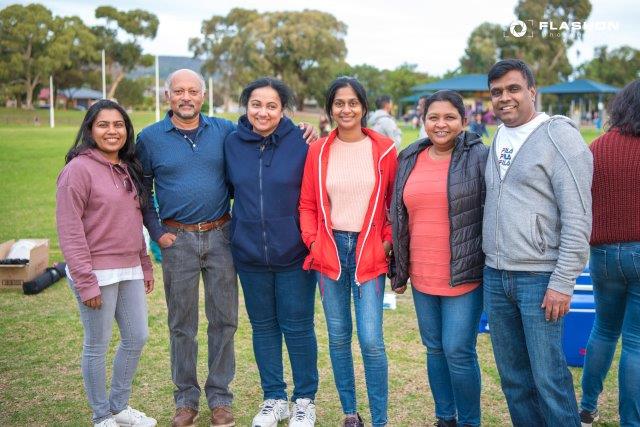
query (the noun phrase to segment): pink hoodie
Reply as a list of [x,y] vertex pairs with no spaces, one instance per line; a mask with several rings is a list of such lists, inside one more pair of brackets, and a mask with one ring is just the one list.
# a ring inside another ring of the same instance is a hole
[[[144,281],[153,279],[152,265],[147,252],[142,230],[143,225],[140,206],[136,191],[126,166],[122,164],[125,174],[119,173],[107,159],[96,149],[84,151],[64,167],[57,180],[56,211],[57,227],[60,246],[82,301],[86,301],[101,294],[94,270],[133,267],[141,264],[144,274]],[[131,191],[127,191],[124,184],[125,178],[129,178]]]

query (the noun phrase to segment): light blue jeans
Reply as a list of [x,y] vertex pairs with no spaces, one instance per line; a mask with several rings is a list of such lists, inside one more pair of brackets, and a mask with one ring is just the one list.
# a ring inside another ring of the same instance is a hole
[[582,381],[583,396],[581,402],[581,408],[593,412],[597,407],[598,397],[603,389],[603,382],[609,370],[620,334],[622,337],[622,349],[618,373],[619,385],[619,405],[620,421],[622,426],[640,426],[640,242],[623,243],[599,245],[591,248],[590,263],[590,271],[593,283],[596,308],[596,319],[588,342]]
[[[125,409],[128,405],[133,379],[143,347],[148,338],[147,307],[144,285],[142,280],[125,281],[100,287],[102,303],[101,309],[92,309],[82,303],[70,277],[69,284],[76,297],[84,330],[84,338],[81,364],[85,390],[89,404],[93,411],[93,422],[98,423]],[[114,358],[110,394],[107,398],[106,381],[106,355],[112,335],[112,327],[114,318],[118,325],[121,339]]]
[[480,426],[480,406],[481,378],[476,349],[479,322],[483,304],[483,290],[481,285],[472,291],[459,296],[441,296],[429,295],[412,288],[414,302],[421,338],[427,350],[427,370],[431,391],[434,399],[436,417],[445,420],[457,419],[460,426]]
[[363,359],[367,391],[373,426],[385,426],[387,421],[388,385],[388,368],[383,336],[383,319],[384,275],[361,284],[357,286],[355,282],[355,250],[358,233],[334,231],[334,235],[338,249],[342,272],[338,281],[332,280],[326,276],[318,274],[318,278],[328,330],[330,356],[336,385],[344,414],[355,414],[357,410],[354,369],[351,345],[353,324],[351,314],[351,297],[354,303],[358,339]]

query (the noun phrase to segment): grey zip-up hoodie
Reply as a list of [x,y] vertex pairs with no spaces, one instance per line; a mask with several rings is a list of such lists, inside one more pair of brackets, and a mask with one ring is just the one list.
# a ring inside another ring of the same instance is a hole
[[495,150],[495,136],[485,171],[486,195],[483,224],[483,250],[486,256],[485,264],[492,268],[511,271],[552,272],[548,288],[568,295],[572,294],[576,279],[587,263],[592,219],[591,202],[591,187],[593,171],[593,161],[591,153],[574,124],[565,116],[553,116],[541,124],[531,133],[518,152],[502,180]]

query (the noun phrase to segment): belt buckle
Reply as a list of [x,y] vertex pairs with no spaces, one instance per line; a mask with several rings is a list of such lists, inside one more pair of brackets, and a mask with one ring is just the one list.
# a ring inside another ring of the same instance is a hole
[[199,222],[198,224],[197,222],[197,226],[198,232],[202,232],[204,231],[202,227],[204,226],[202,225],[206,223]]

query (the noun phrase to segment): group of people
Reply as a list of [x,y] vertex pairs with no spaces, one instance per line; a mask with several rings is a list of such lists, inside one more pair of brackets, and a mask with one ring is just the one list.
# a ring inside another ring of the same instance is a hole
[[[343,426],[364,426],[357,404],[352,346],[352,303],[364,370],[372,426],[388,425],[388,366],[383,333],[383,300],[386,274],[395,293],[404,293],[410,280],[438,426],[479,426],[481,421],[481,376],[475,347],[482,308],[487,311],[495,359],[514,426],[577,425],[597,420],[597,399],[621,332],[623,343],[620,371],[620,415],[622,425],[640,425],[639,367],[640,197],[634,180],[640,175],[640,80],[629,84],[614,101],[609,131],[588,148],[571,120],[535,111],[535,80],[529,67],[520,60],[501,60],[487,73],[494,114],[502,121],[490,149],[482,144],[481,136],[468,130],[462,96],[452,91],[439,91],[424,100],[421,117],[426,135],[398,154],[394,140],[366,127],[368,104],[365,88],[353,77],[339,77],[328,88],[324,111],[334,129],[318,140],[310,125],[296,126],[285,114],[295,105],[290,89],[278,79],[261,78],[246,85],[239,99],[246,112],[236,123],[202,115],[205,82],[195,71],[179,70],[167,77],[165,92],[171,108],[164,119],[140,131],[136,144],[130,119],[117,102],[102,100],[90,107],[58,180],[56,217],[61,248],[68,265],[70,286],[76,296],[85,333],[82,360],[83,380],[96,427],[156,426],[154,419],[128,405],[136,365],[148,334],[145,295],[153,290],[153,274],[142,236],[142,223],[162,249],[162,264],[170,337],[171,370],[176,410],[171,426],[193,426],[198,416],[201,390],[196,374],[199,282],[203,278],[208,342],[208,375],[204,387],[213,427],[235,426],[229,383],[235,374],[234,337],[237,326],[239,277],[250,322],[263,399],[252,426],[274,427],[286,418],[293,427],[315,426],[318,379],[314,308],[317,283],[326,321],[333,374],[344,417]],[[578,409],[573,384],[561,347],[562,318],[568,311],[575,281],[588,260],[589,238],[597,314],[584,365],[582,410]],[[114,318],[122,338],[116,353],[109,396],[106,389],[105,359]],[[294,388],[289,396],[283,372],[283,337],[289,354]],[[158,210],[149,202],[156,193]]]

